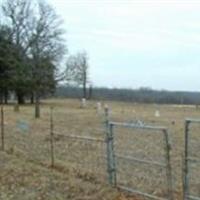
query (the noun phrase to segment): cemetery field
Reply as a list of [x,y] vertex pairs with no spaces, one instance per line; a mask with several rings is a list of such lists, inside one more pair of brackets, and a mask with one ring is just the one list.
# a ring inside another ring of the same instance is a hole
[[[163,105],[143,104],[120,102],[101,102],[102,108],[97,111],[97,101],[88,101],[85,108],[80,108],[80,101],[72,99],[51,99],[42,101],[41,110],[41,119],[34,119],[34,107],[30,105],[21,106],[19,113],[15,113],[12,105],[4,106],[5,123],[5,152],[0,152],[0,199],[11,199],[15,200],[36,199],[46,199],[50,200],[59,199],[85,199],[90,200],[103,199],[114,200],[137,199],[137,198],[126,197],[120,192],[110,186],[107,180],[105,133],[105,118],[103,106],[105,103],[110,109],[109,117],[111,121],[136,123],[155,126],[166,126],[169,130],[171,147],[171,158],[174,193],[179,200],[182,189],[182,170],[184,147],[184,121],[186,117],[200,118],[200,109],[190,105],[181,106],[177,105]],[[150,133],[144,135],[142,131],[116,128],[114,132],[114,147],[117,154],[121,154],[129,156],[133,155],[142,158],[147,158],[154,161],[163,161],[162,143],[162,138],[159,134],[156,136]],[[165,187],[159,187],[165,178],[161,177],[162,171],[158,174],[154,167],[148,172],[139,165],[134,165],[129,162],[122,162],[119,160],[116,164],[119,168],[117,175],[118,180],[123,184],[132,187],[137,187],[149,193],[161,196],[166,193]],[[50,168],[51,163],[50,148],[50,107],[53,107],[54,151],[54,169]],[[194,190],[199,187],[199,183],[196,183]],[[151,177],[148,173],[156,175]]]

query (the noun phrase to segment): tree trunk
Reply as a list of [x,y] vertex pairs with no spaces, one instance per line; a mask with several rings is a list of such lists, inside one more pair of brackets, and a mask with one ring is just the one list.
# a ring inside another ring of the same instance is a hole
[[35,93],[31,92],[30,103],[33,104],[34,104],[34,94]]
[[14,112],[19,112],[19,103],[20,105],[19,101],[20,102],[22,97],[19,96],[21,96],[20,93],[21,92],[16,92],[16,98],[17,100],[15,104],[14,105]]
[[0,93],[0,104],[3,104],[3,94],[1,90]]
[[35,95],[35,118],[40,118],[40,98],[38,92],[36,92]]
[[25,104],[24,94],[21,92],[17,92],[17,98],[18,104]]
[[4,103],[7,104],[8,104],[8,90],[6,88],[4,91]]
[[87,90],[86,86],[87,76],[86,72],[84,72],[83,83],[83,98],[85,98],[86,100],[87,96]]
[[83,89],[83,98],[87,99],[86,98],[87,96],[86,85],[87,84],[84,84]]
[[17,101],[14,106],[14,112],[19,112],[19,105]]
[[91,99],[92,99],[93,91],[93,89],[91,85],[89,88],[89,94],[88,98]]

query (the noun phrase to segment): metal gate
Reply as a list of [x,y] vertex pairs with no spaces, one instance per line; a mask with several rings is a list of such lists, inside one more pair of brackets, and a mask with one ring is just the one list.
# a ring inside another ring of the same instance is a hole
[[186,119],[185,122],[185,146],[184,167],[184,190],[183,188],[184,194],[184,199],[186,200],[187,199],[200,200],[200,149],[200,133],[199,135],[200,127],[200,120],[194,119]]
[[[107,151],[108,169],[109,179],[110,183],[119,188],[146,197],[154,199],[173,199],[172,188],[172,178],[170,160],[170,150],[169,135],[167,130],[165,127],[149,126],[142,124],[131,123],[127,123],[107,122]],[[155,190],[154,190],[149,191],[150,185],[154,185],[156,180]],[[163,144],[162,148],[158,150],[157,147],[159,144]],[[161,187],[161,182],[165,182],[165,187]],[[149,144],[152,145],[149,150],[147,147]],[[147,141],[147,145],[145,145],[144,141]],[[142,169],[144,165],[147,169]],[[134,141],[139,144],[133,144]],[[159,136],[160,140],[156,141]],[[124,129],[119,131],[118,129]],[[153,142],[151,139],[153,136]],[[158,192],[156,193],[155,191],[156,189]]]

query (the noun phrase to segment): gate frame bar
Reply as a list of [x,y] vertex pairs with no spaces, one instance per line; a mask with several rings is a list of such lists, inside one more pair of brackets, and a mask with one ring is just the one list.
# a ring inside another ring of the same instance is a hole
[[[115,155],[113,144],[114,143],[113,128],[116,126],[121,127],[125,127],[133,129],[141,129],[150,130],[161,131],[164,137],[164,141],[165,145],[164,149],[166,153],[165,156],[165,164],[161,163],[160,162],[159,165],[163,167],[166,168],[167,185],[168,191],[168,200],[173,200],[173,194],[172,175],[172,171],[171,167],[170,154],[171,146],[169,140],[169,135],[168,131],[166,127],[156,126],[141,125],[130,123],[124,123],[109,121],[107,121],[107,137],[110,141],[111,140],[110,144],[113,148],[109,148],[109,144],[108,145],[108,149],[107,147],[108,152],[107,156],[109,156],[108,160],[108,173],[111,166],[113,167],[111,170],[109,178],[109,182],[113,185],[118,187],[120,189],[125,190],[129,192],[135,193],[143,196],[151,198],[151,199],[162,200],[166,199],[167,198],[162,198],[146,193],[119,185],[117,186],[117,181]],[[147,162],[149,165],[151,161],[146,161],[142,160],[142,162]],[[159,164],[158,163],[152,162],[151,164],[155,164],[157,165]],[[109,149],[113,151],[112,153],[109,153]],[[136,158],[132,158],[136,161],[138,159]],[[111,160],[114,160],[112,164]]]
[[200,124],[200,119],[186,118],[185,121],[185,149],[184,154],[185,152],[184,159],[184,164],[183,171],[184,169],[183,176],[184,174],[183,183],[183,200],[189,200],[187,199],[196,200],[200,200],[200,197],[195,197],[197,196],[190,195],[190,189],[189,172],[189,163],[192,162],[199,162],[199,161],[194,159],[189,156],[189,131],[190,124]]

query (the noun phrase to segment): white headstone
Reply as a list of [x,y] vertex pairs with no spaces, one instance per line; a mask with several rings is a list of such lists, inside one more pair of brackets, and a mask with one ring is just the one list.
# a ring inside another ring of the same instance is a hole
[[97,102],[96,109],[97,109],[97,113],[100,114],[102,111],[102,106],[101,102]]
[[82,98],[81,103],[81,108],[85,108],[86,106],[86,99],[84,98]]
[[156,110],[155,113],[155,117],[160,117],[160,113],[159,110]]
[[15,97],[14,93],[11,93],[10,95],[10,99],[13,103],[14,99],[15,101]]

